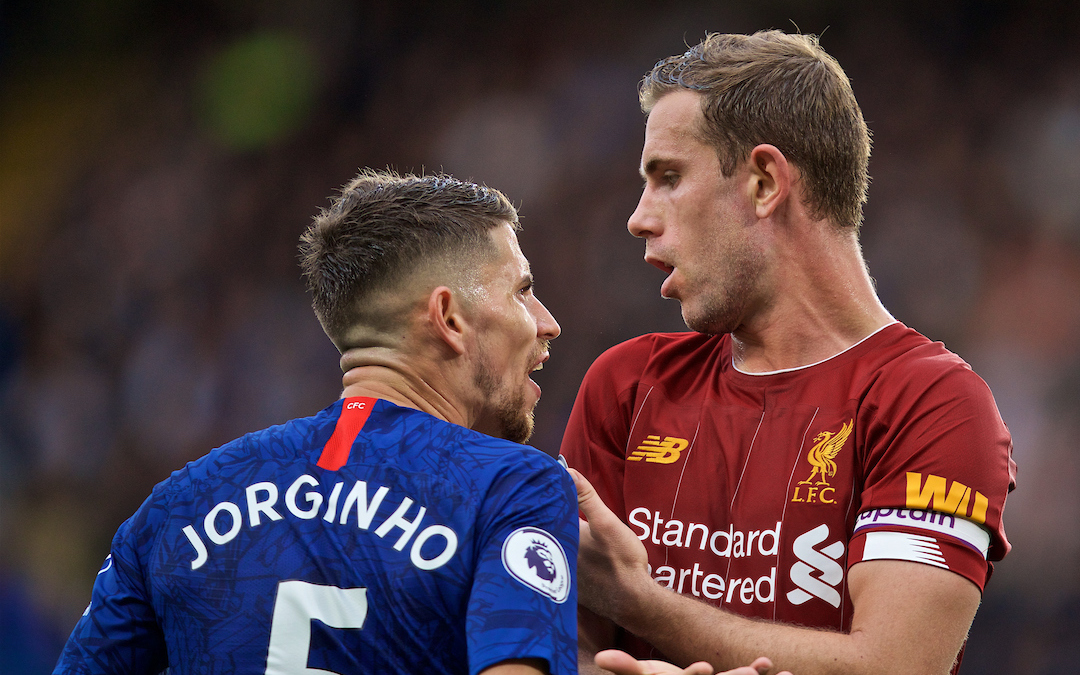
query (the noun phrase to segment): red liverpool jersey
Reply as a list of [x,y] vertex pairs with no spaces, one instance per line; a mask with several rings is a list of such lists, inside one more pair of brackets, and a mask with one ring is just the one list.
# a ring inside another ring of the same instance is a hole
[[1001,522],[1002,510],[1015,478],[1010,436],[986,384],[956,355],[900,323],[892,323],[837,356],[811,366],[764,374],[747,374],[733,367],[730,337],[687,333],[645,335],[614,347],[600,357],[585,376],[562,443],[561,454],[593,483],[602,499],[629,524],[648,549],[652,576],[661,584],[743,615],[815,627],[848,630],[852,606],[847,591],[847,569],[860,561],[875,559],[911,560],[952,570],[983,588],[992,567],[1010,548]]

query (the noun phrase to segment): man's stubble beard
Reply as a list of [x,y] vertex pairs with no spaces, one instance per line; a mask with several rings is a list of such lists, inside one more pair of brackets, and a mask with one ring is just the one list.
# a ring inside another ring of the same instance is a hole
[[[525,391],[507,392],[498,392],[503,380],[492,366],[485,350],[481,351],[478,357],[477,371],[474,376],[474,383],[488,402],[497,426],[497,433],[492,435],[514,442],[524,444],[532,435],[534,428],[534,406],[527,406]],[[535,351],[536,360],[548,348],[546,342]]]
[[694,331],[710,335],[721,335],[733,332],[741,326],[746,319],[765,266],[763,257],[755,251],[745,248],[738,252],[726,266],[728,272],[727,279],[716,295],[709,295],[702,298],[702,306],[697,312],[691,313],[684,303],[682,307],[682,316],[687,326]]

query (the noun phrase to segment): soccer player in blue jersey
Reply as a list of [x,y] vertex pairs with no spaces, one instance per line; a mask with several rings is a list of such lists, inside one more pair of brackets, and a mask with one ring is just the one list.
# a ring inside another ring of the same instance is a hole
[[342,398],[317,414],[246,435],[187,465],[159,484],[138,511],[120,527],[95,582],[91,600],[59,659],[55,673],[214,673],[245,674],[409,673],[568,674],[577,672],[575,567],[578,544],[577,504],[572,479],[553,457],[525,445],[541,390],[529,377],[548,359],[548,343],[561,329],[533,293],[530,266],[518,247],[516,210],[499,191],[441,175],[416,177],[364,170],[301,237],[302,265],[322,327],[340,351],[345,378]]

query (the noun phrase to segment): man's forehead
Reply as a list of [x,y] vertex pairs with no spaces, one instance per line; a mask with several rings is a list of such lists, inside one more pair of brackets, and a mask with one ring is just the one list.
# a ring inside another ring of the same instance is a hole
[[688,145],[705,145],[700,134],[704,118],[701,109],[701,95],[688,89],[667,94],[657,101],[649,116],[646,126],[645,139],[639,171],[645,175],[655,170],[663,163],[673,161],[687,149]]
[[521,249],[518,234],[509,224],[504,224],[499,227],[493,229],[491,235],[496,242],[502,262],[511,266],[515,273],[526,275],[530,275],[530,264]]
[[662,132],[676,135],[695,134],[705,117],[702,110],[703,98],[701,94],[687,90],[681,90],[667,94],[659,99],[649,114],[646,124],[646,137]]

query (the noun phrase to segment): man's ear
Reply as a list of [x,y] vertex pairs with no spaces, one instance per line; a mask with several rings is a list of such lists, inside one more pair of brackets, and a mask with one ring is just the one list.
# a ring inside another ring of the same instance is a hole
[[750,195],[758,218],[766,218],[772,216],[787,199],[791,191],[794,178],[794,168],[779,149],[770,144],[762,144],[754,147],[749,156],[750,182]]
[[428,320],[436,336],[447,344],[449,348],[459,355],[464,353],[466,344],[465,335],[467,328],[467,324],[461,300],[451,289],[445,286],[439,286],[433,290],[429,296],[428,305]]

